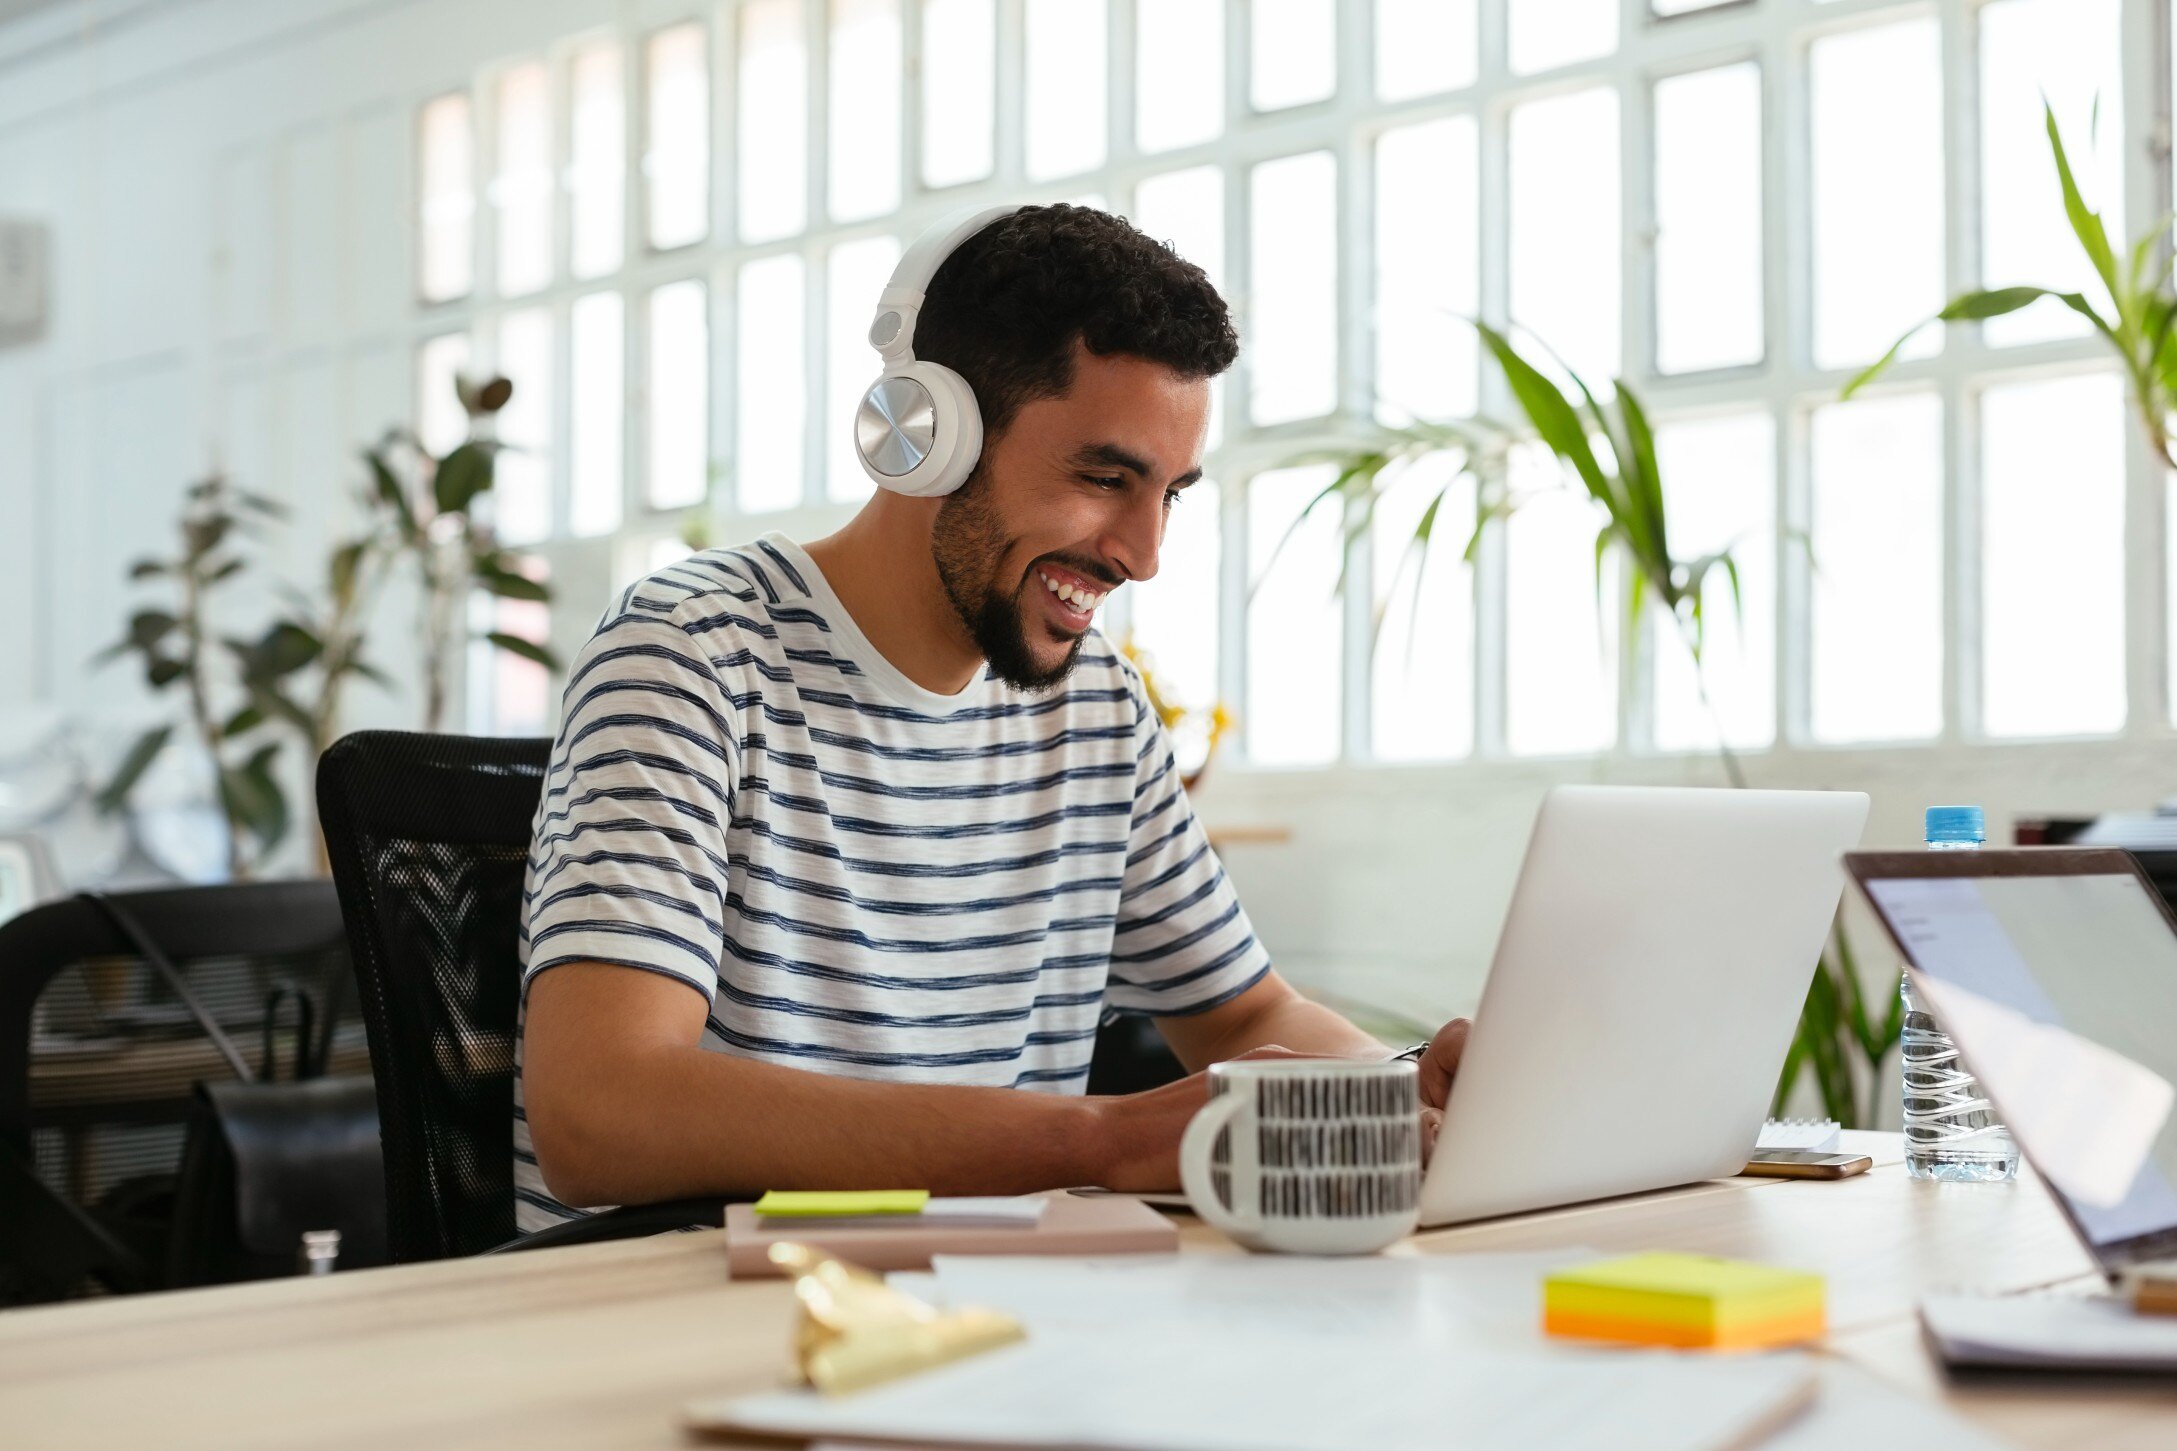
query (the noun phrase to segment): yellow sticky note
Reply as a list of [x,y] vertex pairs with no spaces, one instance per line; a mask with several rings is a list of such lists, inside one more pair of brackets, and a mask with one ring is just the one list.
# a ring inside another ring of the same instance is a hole
[[1820,1337],[1824,1330],[1824,1287],[1821,1277],[1767,1266],[1694,1255],[1657,1253],[1599,1262],[1549,1275],[1544,1285],[1544,1326],[1557,1335],[1692,1347],[1747,1348],[1794,1343]]
[[828,1218],[873,1215],[916,1215],[923,1211],[930,1197],[928,1190],[874,1190],[870,1191],[769,1191],[754,1204],[756,1215],[769,1218],[805,1217],[810,1218]]

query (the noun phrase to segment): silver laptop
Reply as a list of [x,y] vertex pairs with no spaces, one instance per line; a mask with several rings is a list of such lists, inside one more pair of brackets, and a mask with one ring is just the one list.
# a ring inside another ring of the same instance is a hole
[[1568,786],[1551,790],[1540,809],[1423,1188],[1421,1223],[1434,1226],[1671,1186],[1740,1172],[1755,1144],[1845,881],[1839,857],[1858,842],[1869,808],[1864,793]]
[[[1964,990],[1976,1011],[1942,1020],[1986,1096],[2102,1271],[2113,1279],[2134,1264],[2177,1256],[2177,1115],[2168,1115],[2168,1083],[2177,1081],[2177,919],[2128,851],[2053,848],[1972,852],[1853,852],[1846,865],[1912,968],[1936,987]],[[2125,1062],[2110,1074],[2110,1054]]]

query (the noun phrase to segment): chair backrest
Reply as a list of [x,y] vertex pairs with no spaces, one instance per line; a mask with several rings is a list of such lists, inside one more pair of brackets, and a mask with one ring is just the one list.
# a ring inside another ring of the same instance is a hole
[[[157,1285],[160,1247],[131,1232],[157,1227],[122,1204],[169,1190],[196,1081],[229,1079],[234,1071],[148,969],[112,917],[82,898],[43,903],[0,925],[0,1248],[37,1282],[26,1286],[33,1299],[73,1293],[89,1280],[115,1290]],[[331,883],[312,879],[114,893],[112,898],[180,970],[206,1011],[230,1036],[253,1072],[262,1072],[270,986],[289,980],[315,995],[323,1028],[347,969],[341,910]],[[346,1047],[332,1035],[304,1050],[284,1013],[269,1035],[284,1074],[299,1052],[340,1057]]]
[[519,990],[518,931],[525,862],[551,744],[548,739],[496,739],[367,730],[342,737],[320,759],[317,782],[320,818],[350,941],[378,1095],[387,1173],[389,1248],[396,1263],[472,1254],[512,1238],[515,1233],[511,1141],[513,1061]]

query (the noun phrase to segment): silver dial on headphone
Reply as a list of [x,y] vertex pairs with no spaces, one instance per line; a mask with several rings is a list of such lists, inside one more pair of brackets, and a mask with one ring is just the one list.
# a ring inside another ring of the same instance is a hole
[[883,377],[867,391],[856,413],[855,428],[858,449],[871,468],[887,477],[896,478],[908,474],[928,456],[935,436],[935,404],[929,392],[919,383],[905,376]]

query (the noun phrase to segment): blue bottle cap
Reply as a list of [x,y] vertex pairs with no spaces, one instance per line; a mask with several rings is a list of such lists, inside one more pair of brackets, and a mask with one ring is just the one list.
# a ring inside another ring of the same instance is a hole
[[1985,838],[1985,822],[1983,809],[1978,806],[1936,806],[1927,808],[1925,815],[1925,838],[1927,842],[1983,842]]

